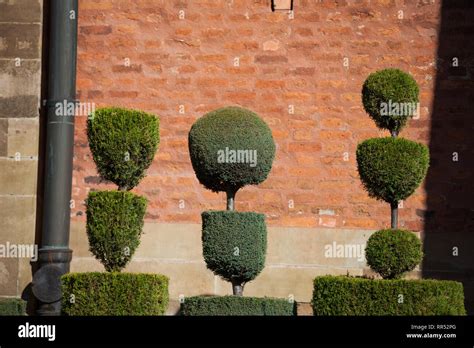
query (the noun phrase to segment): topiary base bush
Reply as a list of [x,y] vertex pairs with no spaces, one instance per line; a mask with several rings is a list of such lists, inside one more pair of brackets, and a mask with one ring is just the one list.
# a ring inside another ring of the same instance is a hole
[[9,299],[0,299],[0,316],[25,316],[26,314],[26,303],[24,300],[18,299],[11,299],[7,298]]
[[436,315],[466,315],[464,304],[464,297],[463,286],[460,282],[440,280],[379,280],[341,276],[324,276],[315,278],[312,304],[314,315],[323,316],[343,316],[347,315],[362,316],[376,316],[385,315],[389,316]]
[[138,316],[147,315],[163,315],[167,309],[169,296],[168,291],[168,278],[164,275],[133,273],[107,273],[92,272],[88,273],[70,273],[61,277],[63,298],[62,303],[62,310],[65,315],[74,316],[121,316],[134,315]]
[[228,296],[195,296],[186,298],[181,305],[181,315],[188,316],[291,316],[296,315],[296,302],[291,302],[285,299],[248,297]]

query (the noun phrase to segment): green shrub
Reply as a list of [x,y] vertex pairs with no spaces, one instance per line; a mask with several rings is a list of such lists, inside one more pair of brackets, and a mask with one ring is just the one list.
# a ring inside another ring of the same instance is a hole
[[143,221],[146,210],[147,202],[145,198],[134,194],[130,192],[120,191],[100,191],[96,192],[90,192],[86,202],[86,209],[87,219],[86,228],[89,241],[90,250],[94,255],[104,266],[108,272],[119,271],[127,265],[139,244],[143,226]]
[[264,215],[251,212],[219,211],[202,212],[202,232],[203,252],[204,258],[208,268],[224,279],[233,283],[237,283],[241,284],[252,280],[264,269],[267,241],[265,219]]
[[389,229],[378,231],[371,235],[367,243],[365,251],[367,262],[371,269],[378,273],[385,279],[395,279],[400,278],[403,274],[412,270],[420,263],[423,257],[422,244],[419,238],[413,233],[406,230]]
[[[398,133],[406,123],[409,117],[413,116],[413,112],[418,102],[419,89],[415,80],[408,74],[398,69],[386,69],[370,74],[364,83],[362,91],[362,99],[365,110],[375,122],[379,128],[386,129]],[[410,105],[414,108],[404,110],[400,109],[398,113],[395,109],[387,113],[390,110],[383,108],[389,105],[405,106]]]
[[370,316],[389,315],[408,316],[421,315],[425,316],[434,315],[465,315],[463,286],[459,282],[439,280],[377,280],[339,276],[324,276],[315,278],[312,304],[314,315],[323,316]]
[[375,138],[364,141],[358,145],[356,155],[359,174],[362,182],[371,197],[391,203],[396,203],[410,196],[420,184],[424,178],[427,172],[429,164],[429,151],[426,146],[418,143],[401,138],[385,137],[387,138]]
[[[189,133],[189,150],[193,167],[199,181],[207,188],[213,191],[235,191],[246,185],[256,185],[265,180],[271,169],[275,153],[275,146],[270,128],[258,115],[249,110],[237,107],[227,107],[210,112],[195,122]],[[231,151],[237,151],[248,150],[250,151],[240,153],[240,161],[249,163],[228,163],[237,161],[237,157],[233,158]]]
[[164,315],[168,305],[168,277],[154,274],[108,273],[89,272],[91,273],[70,273],[61,277],[63,298],[62,303],[62,310],[64,314],[71,316],[115,316],[138,315]]
[[198,296],[194,297],[185,298],[181,306],[181,314],[187,316],[291,316],[296,315],[296,302],[291,302],[285,299],[266,298],[227,296]]
[[25,316],[26,314],[26,303],[24,300],[15,298],[16,299],[5,298],[4,299],[0,299],[0,316]]
[[159,143],[159,120],[153,115],[140,111],[117,108],[104,108],[96,111],[88,121],[87,133],[91,151],[99,173],[102,178],[113,182],[122,190],[129,190],[136,186],[144,176],[144,172],[151,164]]

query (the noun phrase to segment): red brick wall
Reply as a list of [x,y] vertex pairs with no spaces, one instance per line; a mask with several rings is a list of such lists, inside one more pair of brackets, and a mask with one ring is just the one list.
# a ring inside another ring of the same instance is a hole
[[[80,0],[77,94],[82,102],[93,102],[100,106],[114,105],[142,109],[159,115],[161,122],[161,141],[159,150],[147,176],[135,191],[149,198],[147,220],[159,222],[200,222],[200,212],[209,209],[225,209],[224,195],[211,193],[199,185],[192,168],[187,148],[187,134],[194,121],[210,110],[227,105],[239,105],[254,110],[271,126],[277,146],[277,155],[269,179],[259,186],[243,188],[237,195],[237,209],[264,212],[270,225],[375,229],[389,226],[389,207],[368,197],[361,186],[355,163],[356,144],[366,138],[389,135],[377,129],[362,108],[360,94],[362,84],[369,73],[382,68],[397,67],[411,73],[421,87],[421,118],[411,121],[400,136],[428,143],[436,57],[440,1],[420,0],[331,0],[295,0],[294,20],[283,12],[271,12],[270,0],[105,0]],[[77,117],[73,198],[76,203],[73,213],[76,219],[84,219],[84,200],[89,189],[113,187],[98,183],[97,173],[89,151],[85,131],[86,117]],[[424,225],[417,211],[425,209],[425,194],[422,186],[400,209],[401,225],[419,231]],[[335,215],[320,215],[320,210],[334,210]],[[239,58],[241,66],[234,66],[235,58]],[[180,105],[184,105],[184,114],[180,114]],[[186,17],[179,19],[181,9]],[[342,65],[347,57],[349,66]],[[288,112],[291,104],[295,113]]]

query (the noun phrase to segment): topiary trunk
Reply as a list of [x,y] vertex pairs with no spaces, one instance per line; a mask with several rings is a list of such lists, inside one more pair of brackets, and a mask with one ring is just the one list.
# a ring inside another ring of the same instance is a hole
[[397,229],[398,227],[398,202],[392,202],[391,205],[391,228],[393,229]]
[[239,282],[237,281],[233,281],[232,284],[233,291],[233,295],[238,296],[243,296],[243,285]]
[[234,211],[235,207],[235,198],[236,190],[234,189],[230,189],[226,192],[227,196],[227,210],[230,211]]

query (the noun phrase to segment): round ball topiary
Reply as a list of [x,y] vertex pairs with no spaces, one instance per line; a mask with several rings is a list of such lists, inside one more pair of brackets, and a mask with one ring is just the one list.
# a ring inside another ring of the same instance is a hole
[[95,192],[90,192],[86,201],[86,210],[87,218],[86,229],[89,241],[90,250],[93,254],[104,266],[108,272],[118,272],[127,265],[139,244],[144,222],[143,220],[146,211],[147,201],[144,197],[138,196],[130,192],[118,191],[99,191]]
[[413,270],[421,261],[423,257],[422,244],[419,238],[413,233],[407,230],[389,229],[376,231],[369,239],[365,250],[367,262],[371,269],[378,273],[385,279],[395,279],[399,278],[406,272]]
[[378,128],[387,129],[392,133],[398,134],[406,123],[409,117],[413,116],[418,107],[419,95],[419,89],[415,80],[408,74],[398,69],[386,69],[370,74],[364,83],[362,91],[362,99],[365,110],[375,122]]
[[192,164],[198,180],[207,188],[215,192],[222,191],[235,191],[246,185],[257,185],[266,179],[271,169],[275,153],[275,145],[270,128],[259,116],[251,111],[238,107],[227,107],[210,112],[195,122],[189,133],[189,148]]
[[158,147],[159,139],[159,120],[153,115],[140,111],[117,108],[103,108],[94,112],[88,120],[87,132],[90,148],[99,173],[102,178],[113,182],[122,190],[129,190],[136,186],[145,175],[145,171],[151,164]]
[[264,268],[267,243],[267,234],[264,215],[251,212],[219,211],[202,212],[202,232],[203,252],[204,258],[208,268],[224,279],[233,283],[243,284],[254,279]]
[[420,184],[425,177],[429,166],[429,149],[424,145],[401,138],[386,137],[369,139],[359,144],[356,153],[359,174],[362,182],[371,197],[391,203],[396,203],[410,196]]

